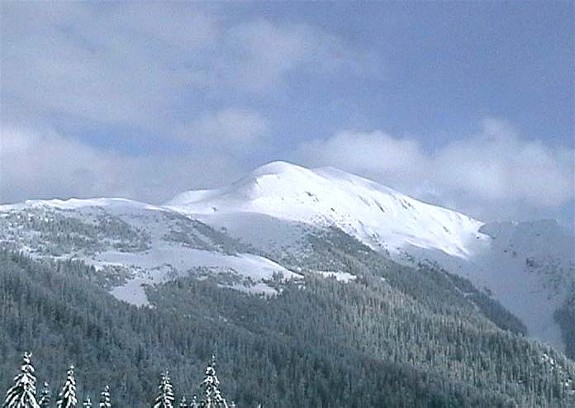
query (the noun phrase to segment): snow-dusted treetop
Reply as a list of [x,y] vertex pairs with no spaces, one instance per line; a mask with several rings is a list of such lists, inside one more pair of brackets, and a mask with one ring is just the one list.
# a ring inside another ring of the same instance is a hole
[[15,384],[7,392],[3,408],[39,408],[39,404],[37,402],[35,397],[36,391],[36,379],[34,374],[35,370],[31,362],[31,353],[25,351],[23,358],[23,363],[21,367],[21,371],[14,379]]
[[202,391],[201,399],[198,405],[203,408],[228,408],[228,405],[219,388],[220,384],[216,374],[215,368],[216,364],[215,360],[215,356],[212,355],[211,361],[206,368],[205,376],[200,385],[201,393]]
[[72,364],[67,371],[67,377],[63,387],[59,395],[57,402],[57,408],[75,408],[77,404],[76,387],[76,383],[74,373],[74,367]]

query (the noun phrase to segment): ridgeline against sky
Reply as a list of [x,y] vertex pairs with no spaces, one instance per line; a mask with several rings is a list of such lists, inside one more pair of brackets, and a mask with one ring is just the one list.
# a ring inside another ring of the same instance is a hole
[[445,2],[421,3],[375,2],[358,5],[350,2],[278,3],[204,3],[190,2],[152,3],[1,2],[0,94],[1,98],[0,204],[35,198],[117,196],[159,203],[184,190],[222,186],[245,172],[273,160],[286,160],[308,166],[332,166],[368,177],[412,196],[487,220],[553,217],[572,227],[574,200],[574,4],[570,2]]

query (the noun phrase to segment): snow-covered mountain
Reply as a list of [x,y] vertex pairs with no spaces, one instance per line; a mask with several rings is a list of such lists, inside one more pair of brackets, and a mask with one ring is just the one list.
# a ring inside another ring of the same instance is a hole
[[299,278],[299,275],[264,257],[248,252],[245,246],[226,235],[196,220],[164,208],[129,200],[100,198],[101,199],[30,201],[17,204],[0,206],[0,247],[21,251],[36,258],[77,259],[93,265],[98,276],[117,298],[136,305],[149,304],[143,287],[183,276],[193,275],[199,278],[214,278],[223,285],[254,293],[272,294],[276,292],[271,282],[275,280]]
[[165,205],[172,209],[187,214],[215,215],[224,214],[262,214],[288,221],[319,226],[333,225],[377,249],[386,249],[393,253],[412,246],[420,248],[439,250],[450,255],[465,258],[471,255],[476,239],[485,240],[487,236],[478,232],[482,224],[462,214],[439,207],[423,203],[371,181],[331,168],[311,170],[283,162],[273,162],[260,168],[226,188],[217,190],[187,192],[179,195]]
[[332,168],[308,169],[284,162],[274,162],[262,167],[227,187],[216,190],[186,192],[179,195],[165,205],[172,210],[198,218],[211,225],[226,228],[233,236],[260,247],[269,241],[282,242],[286,251],[286,242],[294,243],[300,229],[305,225],[317,228],[335,226],[375,249],[387,251],[395,260],[409,263],[430,262],[468,278],[478,286],[487,290],[505,306],[522,319],[533,336],[561,348],[562,344],[559,327],[553,317],[555,311],[573,291],[575,286],[575,253],[574,238],[554,221],[542,221],[527,223],[486,224],[454,211],[421,202],[371,181]]
[[[277,291],[284,279],[300,279],[303,266],[309,272],[314,249],[308,237],[321,239],[324,232],[335,228],[399,262],[411,264],[430,263],[470,279],[477,287],[485,289],[522,320],[534,337],[562,348],[560,329],[552,314],[575,292],[575,269],[574,238],[553,221],[487,224],[451,210],[424,203],[368,180],[332,168],[308,169],[284,162],[274,162],[259,168],[223,189],[185,192],[161,206],[120,199],[28,201],[24,203],[0,206],[0,246],[20,250],[39,258],[80,259],[94,266],[98,275],[118,298],[137,304],[147,304],[144,286],[191,274],[199,278],[214,279],[221,285],[252,292],[271,294]],[[345,280],[354,277],[323,260],[321,266],[314,266],[312,272]]]

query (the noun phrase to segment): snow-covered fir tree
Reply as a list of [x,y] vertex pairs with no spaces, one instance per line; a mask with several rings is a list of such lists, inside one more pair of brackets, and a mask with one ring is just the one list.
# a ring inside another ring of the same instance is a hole
[[111,403],[110,390],[108,385],[107,384],[102,392],[101,391],[100,397],[99,408],[111,408]]
[[197,398],[194,394],[192,401],[190,405],[190,408],[199,408],[199,405],[197,401]]
[[189,408],[189,406],[185,396],[182,396],[182,397],[179,404],[179,408]]
[[39,404],[40,408],[49,408],[51,404],[51,398],[52,396],[50,387],[48,382],[44,382],[40,395]]
[[92,408],[92,406],[93,406],[90,398],[89,397],[82,403],[84,404],[82,404],[84,408]]
[[204,380],[200,383],[200,388],[202,392],[202,398],[199,402],[199,407],[204,408],[229,408],[226,401],[221,394],[219,387],[220,383],[216,375],[215,366],[215,356],[212,356],[211,362],[207,366]]
[[67,377],[63,387],[60,393],[56,404],[58,408],[75,408],[77,404],[76,388],[76,384],[74,374],[74,367],[70,366],[67,372]]
[[159,392],[154,404],[152,408],[173,408],[174,397],[173,392],[173,388],[167,371],[161,374],[159,386]]
[[14,379],[15,384],[7,390],[6,398],[2,408],[39,408],[39,405],[35,398],[36,392],[36,379],[34,374],[35,370],[31,362],[31,353],[25,351],[23,358],[23,363],[21,367],[21,371]]

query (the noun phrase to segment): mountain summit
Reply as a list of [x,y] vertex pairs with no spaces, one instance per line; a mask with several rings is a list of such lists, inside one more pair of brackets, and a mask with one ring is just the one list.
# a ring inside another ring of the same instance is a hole
[[242,213],[258,213],[285,220],[322,226],[335,226],[377,249],[385,249],[395,254],[406,246],[440,251],[452,256],[468,258],[477,240],[487,239],[479,230],[483,223],[454,211],[424,203],[369,180],[332,168],[309,169],[284,162],[273,162],[259,168],[229,186],[222,189],[186,192],[177,196],[165,205],[183,213],[200,215]]
[[[389,253],[394,260],[405,263],[429,263],[470,279],[477,287],[484,288],[523,321],[532,335],[560,348],[564,348],[560,328],[554,317],[557,310],[575,294],[575,249],[574,238],[554,221],[541,221],[517,223],[484,223],[452,210],[424,203],[374,182],[333,168],[310,169],[284,162],[273,162],[259,168],[228,186],[220,189],[188,192],[179,195],[164,205],[169,209],[200,219],[210,225],[225,228],[239,239],[261,246],[263,241],[273,241],[286,242],[285,224],[307,225],[316,228],[336,227],[374,249]],[[258,230],[262,236],[253,238]]]

